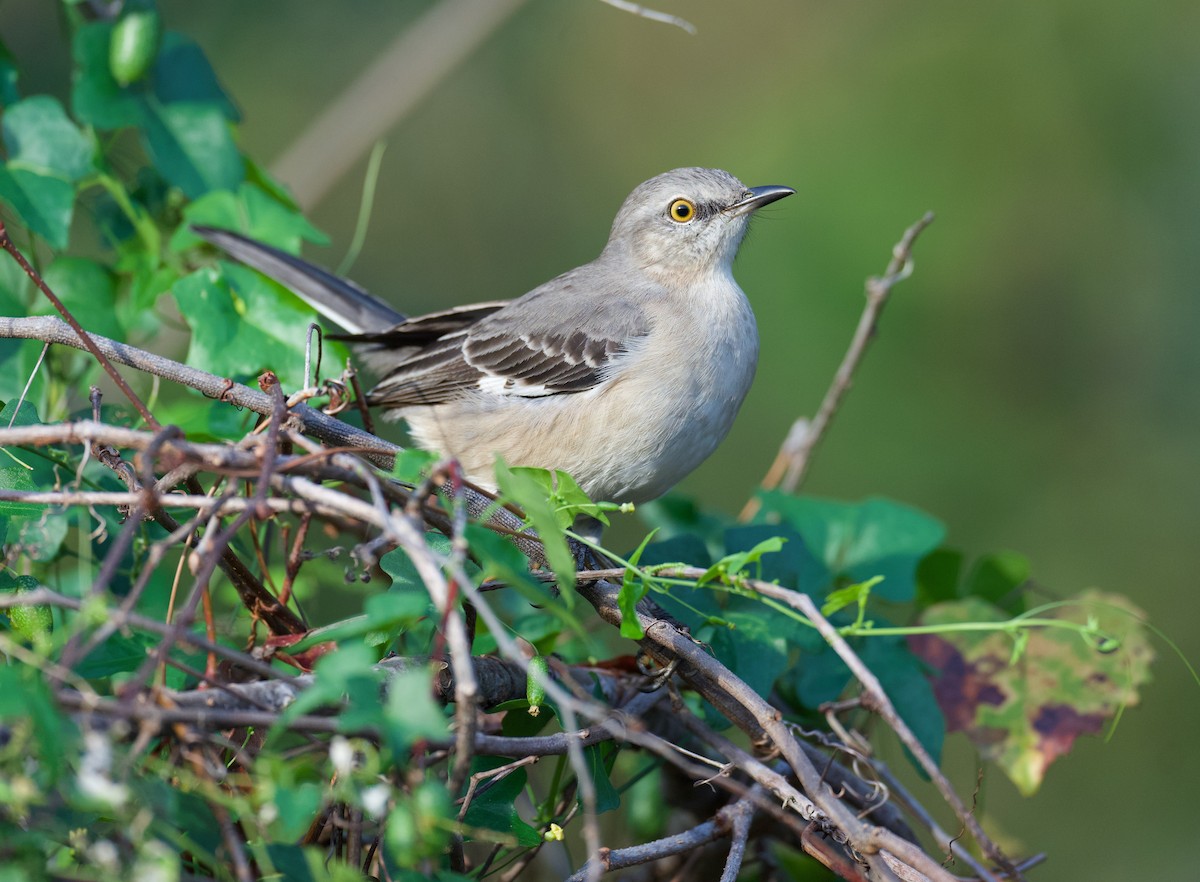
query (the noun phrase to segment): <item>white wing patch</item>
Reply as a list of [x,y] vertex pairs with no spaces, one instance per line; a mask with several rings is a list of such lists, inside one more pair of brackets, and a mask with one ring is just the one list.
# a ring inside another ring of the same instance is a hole
[[506,377],[491,375],[485,375],[480,377],[477,384],[479,389],[486,394],[504,397],[541,397],[556,394],[556,391],[541,384],[525,384]]

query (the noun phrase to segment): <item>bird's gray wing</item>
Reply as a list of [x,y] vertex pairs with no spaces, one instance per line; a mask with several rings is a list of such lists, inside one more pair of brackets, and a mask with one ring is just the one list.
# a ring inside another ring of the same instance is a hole
[[371,403],[394,407],[445,402],[470,391],[513,397],[538,397],[587,391],[601,382],[615,360],[651,329],[648,318],[640,303],[615,291],[607,296],[596,296],[593,274],[586,266],[558,278],[464,328],[441,336],[395,365],[370,393]]

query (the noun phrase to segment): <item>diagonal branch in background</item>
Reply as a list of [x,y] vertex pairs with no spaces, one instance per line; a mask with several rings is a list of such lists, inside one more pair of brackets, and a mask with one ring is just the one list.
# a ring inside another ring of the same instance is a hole
[[[921,219],[907,229],[893,249],[893,256],[883,276],[869,279],[866,285],[866,304],[848,349],[812,422],[802,418],[796,421],[760,485],[765,491],[779,487],[788,492],[793,492],[804,478],[817,445],[826,433],[833,418],[852,383],[853,376],[875,334],[880,316],[894,286],[912,273],[911,251],[916,239],[934,220],[934,214],[928,211]],[[740,512],[740,521],[750,520],[759,509],[758,499],[751,499]]]
[[147,425],[156,430],[162,427],[101,350],[92,336],[80,326],[78,322],[32,266],[28,262],[9,236],[5,225],[0,220],[0,247],[7,252],[63,317],[75,333],[85,349],[93,355],[105,371],[138,412]]
[[272,166],[272,174],[288,184],[297,203],[308,209],[319,203],[336,182],[380,138],[419,103],[500,26],[523,5],[524,0],[445,0],[431,7],[417,22],[395,38],[382,54],[319,115]]

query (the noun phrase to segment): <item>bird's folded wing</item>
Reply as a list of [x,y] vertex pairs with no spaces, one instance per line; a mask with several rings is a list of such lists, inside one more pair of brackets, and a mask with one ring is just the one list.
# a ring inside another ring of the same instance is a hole
[[602,382],[619,358],[649,332],[649,322],[638,305],[616,298],[595,306],[562,300],[562,296],[534,298],[528,296],[466,328],[442,336],[394,365],[370,394],[370,403],[394,407],[441,403],[474,391],[500,397],[538,397],[587,391]]

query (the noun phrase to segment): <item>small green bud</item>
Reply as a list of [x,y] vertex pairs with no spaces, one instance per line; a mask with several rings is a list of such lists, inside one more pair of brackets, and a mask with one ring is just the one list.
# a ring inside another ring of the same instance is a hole
[[124,87],[143,78],[155,60],[158,48],[160,29],[160,20],[157,12],[150,10],[134,10],[126,13],[119,19],[110,35],[109,66],[112,76],[120,86]]
[[[54,626],[50,607],[45,604],[30,605],[9,607],[7,613],[13,633],[24,642],[31,642],[50,632]],[[30,593],[36,586],[36,582],[34,586],[22,585],[14,592],[18,596]],[[21,577],[20,582],[33,581],[27,577]]]
[[545,683],[549,676],[549,670],[548,663],[545,657],[540,655],[536,655],[529,660],[527,679],[527,700],[529,704],[528,713],[532,716],[539,716],[540,708],[545,699]]

